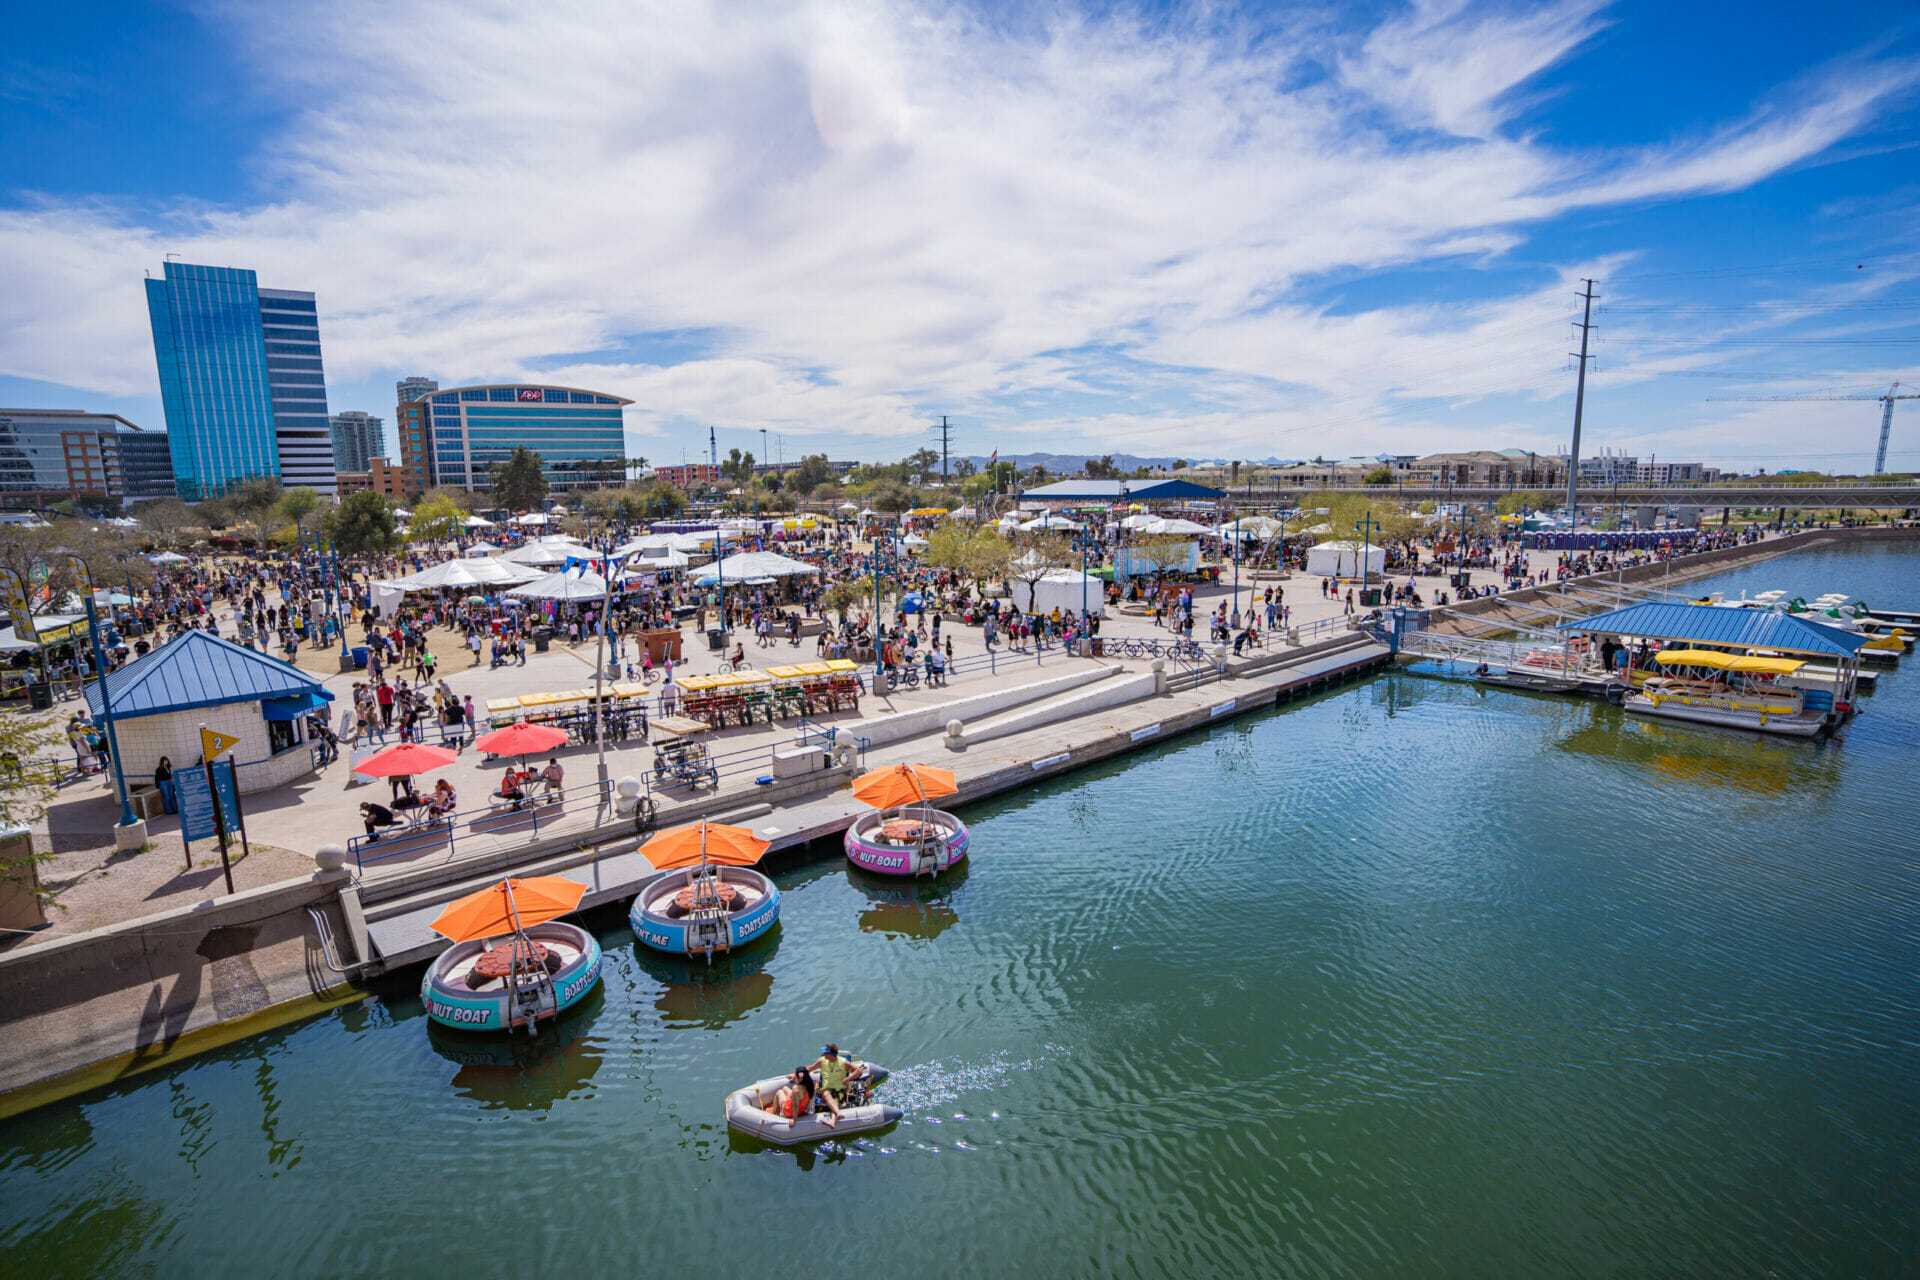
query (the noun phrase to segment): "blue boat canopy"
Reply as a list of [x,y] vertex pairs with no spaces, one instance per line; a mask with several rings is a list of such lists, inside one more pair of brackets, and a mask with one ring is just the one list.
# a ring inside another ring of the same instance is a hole
[[1868,638],[1799,616],[1771,610],[1665,603],[1643,603],[1584,619],[1560,624],[1558,629],[1589,634],[1626,636],[1748,648],[1764,648],[1787,652],[1852,658]]
[[[241,702],[260,702],[312,694],[330,698],[317,678],[285,663],[197,628],[108,674],[104,682],[111,693],[115,718],[132,718]],[[96,718],[102,713],[99,681],[85,686],[89,709]]]
[[330,691],[321,690],[279,698],[264,700],[262,704],[264,718],[269,721],[292,721],[328,707],[333,695]]

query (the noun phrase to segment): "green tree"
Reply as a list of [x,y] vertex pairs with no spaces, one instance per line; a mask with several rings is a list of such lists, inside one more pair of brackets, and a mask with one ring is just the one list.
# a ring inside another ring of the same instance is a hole
[[875,510],[890,513],[899,513],[910,509],[913,505],[913,496],[910,490],[897,483],[887,483],[874,495],[872,504]]
[[322,529],[340,551],[350,554],[370,554],[393,550],[401,543],[391,505],[383,495],[368,490],[347,495],[323,520]]
[[134,512],[151,545],[165,547],[177,546],[184,538],[185,531],[197,524],[196,514],[177,498],[164,498],[140,504]]
[[645,492],[644,503],[646,516],[669,519],[681,513],[688,506],[688,495],[667,481],[657,479]]
[[1095,479],[1117,478],[1119,472],[1112,454],[1107,454],[1097,459],[1088,458],[1085,465],[1085,472],[1088,478]]
[[282,486],[277,479],[263,477],[246,480],[236,488],[229,498],[236,513],[246,520],[261,521],[278,505],[284,496]]
[[304,520],[323,504],[324,500],[316,490],[309,486],[297,486],[287,490],[281,495],[276,508],[280,516],[298,529],[304,528]]
[[1390,468],[1384,466],[1380,466],[1366,473],[1363,483],[1370,486],[1383,486],[1391,483],[1393,478]]
[[939,465],[940,454],[930,448],[921,447],[903,461],[902,465],[907,471],[905,478],[917,478],[920,484],[930,483]]
[[834,471],[825,452],[804,456],[798,466],[790,475],[789,487],[803,496],[834,480]]
[[492,491],[496,500],[503,506],[514,510],[535,511],[542,507],[548,495],[549,486],[542,469],[543,461],[541,455],[523,446],[517,446],[505,462],[494,463],[490,469]]
[[1156,534],[1140,537],[1129,544],[1128,549],[1137,561],[1147,567],[1158,582],[1169,573],[1187,566],[1192,539],[1176,534]]
[[410,524],[411,534],[415,539],[438,542],[452,540],[464,527],[466,515],[463,509],[443,495],[433,493],[425,496],[414,507]]

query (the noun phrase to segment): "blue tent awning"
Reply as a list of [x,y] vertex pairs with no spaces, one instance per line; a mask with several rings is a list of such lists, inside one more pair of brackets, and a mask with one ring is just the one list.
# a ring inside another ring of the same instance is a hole
[[269,721],[292,721],[317,711],[325,710],[332,699],[332,693],[323,689],[284,697],[263,700],[262,705],[264,718]]

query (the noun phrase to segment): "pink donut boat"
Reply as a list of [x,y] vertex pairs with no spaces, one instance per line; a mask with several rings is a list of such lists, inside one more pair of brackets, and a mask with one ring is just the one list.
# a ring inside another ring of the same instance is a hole
[[967,858],[970,837],[965,823],[950,813],[917,804],[907,808],[863,814],[847,828],[844,839],[845,854],[854,865],[875,874],[904,877],[937,876]]

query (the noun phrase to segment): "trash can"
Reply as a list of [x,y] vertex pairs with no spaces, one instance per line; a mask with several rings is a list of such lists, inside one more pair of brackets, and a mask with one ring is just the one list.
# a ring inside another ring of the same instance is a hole
[[52,686],[46,682],[35,682],[28,685],[29,708],[35,711],[50,710],[54,704]]
[[370,648],[364,647],[355,647],[351,650],[352,664],[355,669],[363,669],[367,667],[370,656]]
[[549,628],[542,627],[534,630],[532,636],[536,653],[547,653],[554,632]]
[[1365,607],[1379,607],[1381,603],[1382,588],[1372,587],[1363,589],[1360,594],[1360,606]]
[[707,640],[711,651],[719,652],[725,649],[727,641],[727,634],[725,630],[713,627],[706,632]]

